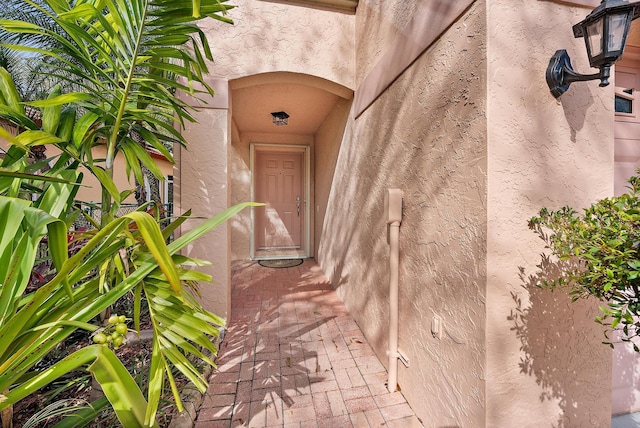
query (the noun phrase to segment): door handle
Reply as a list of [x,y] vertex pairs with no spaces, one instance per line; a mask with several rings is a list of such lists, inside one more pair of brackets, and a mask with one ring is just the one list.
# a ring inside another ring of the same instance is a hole
[[296,204],[298,218],[300,215],[300,203],[301,199],[300,196],[297,196],[296,199]]

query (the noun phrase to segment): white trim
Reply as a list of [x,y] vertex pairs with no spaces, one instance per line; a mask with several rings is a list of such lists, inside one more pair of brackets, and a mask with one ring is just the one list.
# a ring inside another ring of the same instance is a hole
[[151,201],[151,197],[150,192],[151,194],[150,182],[148,176],[145,174],[143,177],[143,184],[145,192],[145,202],[149,202]]
[[[302,258],[309,258],[311,254],[310,250],[311,246],[310,240],[311,236],[311,208],[312,204],[310,200],[311,194],[311,153],[310,146],[306,145],[273,144],[263,143],[250,143],[250,196],[252,201],[255,201],[255,194],[254,177],[256,149],[259,151],[298,151],[304,153],[304,217],[304,246]],[[255,215],[253,207],[250,214],[250,259],[257,260],[256,256],[255,237]],[[259,259],[267,259],[263,257]]]
[[[174,179],[173,175],[168,175],[164,177],[163,186],[163,197],[162,201],[164,205],[165,204],[171,203],[174,201],[169,201],[169,190],[170,184],[174,184]],[[171,177],[171,179],[168,178]]]

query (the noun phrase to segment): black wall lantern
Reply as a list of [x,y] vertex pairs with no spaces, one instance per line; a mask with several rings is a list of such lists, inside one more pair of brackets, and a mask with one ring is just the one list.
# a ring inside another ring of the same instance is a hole
[[602,0],[601,4],[597,7],[581,22],[573,26],[573,30],[575,38],[584,37],[589,59],[590,66],[601,69],[599,73],[585,75],[574,72],[566,50],[558,50],[552,57],[546,72],[546,79],[552,94],[557,98],[566,92],[572,82],[601,79],[600,87],[609,85],[610,70],[612,65],[621,57],[624,50],[631,22],[640,16],[640,2],[630,3],[626,0]]

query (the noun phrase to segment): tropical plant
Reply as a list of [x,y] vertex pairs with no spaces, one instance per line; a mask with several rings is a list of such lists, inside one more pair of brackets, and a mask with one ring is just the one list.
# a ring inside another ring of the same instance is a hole
[[[0,26],[5,33],[16,37],[5,36],[1,46],[50,59],[56,65],[47,71],[47,75],[62,83],[72,81],[83,90],[71,93],[55,93],[47,100],[31,102],[30,106],[39,108],[73,104],[76,110],[67,115],[81,114],[65,152],[82,163],[101,180],[103,187],[102,203],[106,222],[113,218],[112,205],[123,198],[112,181],[114,157],[121,151],[126,158],[128,167],[139,182],[143,181],[140,163],[161,178],[161,173],[149,155],[134,139],[135,134],[168,159],[173,159],[166,148],[167,144],[185,144],[184,138],[174,126],[174,119],[184,126],[184,120],[192,120],[187,103],[177,96],[176,90],[195,96],[194,81],[212,95],[212,90],[203,77],[207,70],[206,59],[212,59],[207,38],[194,22],[207,17],[230,22],[222,13],[229,9],[224,0],[197,1],[193,0],[139,0],[131,2],[122,0],[23,0],[18,3],[34,8],[47,17],[41,21],[54,23],[47,25],[20,20],[0,20]],[[106,152],[104,159],[93,159],[95,145],[104,145]],[[34,130],[33,123],[17,120],[17,125]]]
[[[16,137],[0,128],[0,133],[11,145],[0,165],[0,341],[0,411],[71,370],[88,365],[124,427],[153,426],[163,386],[167,378],[179,409],[183,409],[171,369],[173,365],[203,392],[207,383],[188,356],[214,365],[211,355],[217,353],[213,340],[224,320],[203,309],[183,285],[209,281],[209,277],[193,268],[205,263],[179,255],[181,249],[250,204],[237,205],[206,221],[166,245],[167,238],[189,217],[189,213],[160,226],[158,220],[141,209],[115,219],[116,208],[131,190],[120,191],[113,182],[114,157],[121,152],[127,160],[127,169],[142,180],[141,165],[161,175],[151,157],[133,138],[136,134],[169,159],[166,143],[186,144],[173,122],[193,121],[189,107],[176,93],[180,91],[197,97],[194,83],[213,95],[205,81],[206,59],[211,57],[206,38],[194,22],[207,17],[225,21],[226,0],[25,0],[20,3],[38,10],[50,25],[46,26],[17,19],[0,19],[2,31],[21,36],[12,41],[4,37],[0,47],[44,56],[57,64],[46,73],[61,82],[72,80],[83,90],[65,93],[60,85],[55,86],[46,99],[24,102],[10,74],[0,67],[0,117],[21,129]],[[148,394],[145,398],[108,343],[99,343],[82,348],[41,371],[36,364],[77,329],[96,332],[100,326],[92,324],[98,315],[128,293],[134,294],[134,328],[139,331],[140,305],[145,296],[154,332]],[[95,175],[102,185],[102,223],[74,238],[83,243],[75,254],[69,254],[69,229],[78,212],[72,204],[78,187],[82,184],[83,172]],[[46,236],[55,275],[34,292],[26,289],[35,261],[37,248]],[[32,163],[27,157],[32,146],[55,145],[63,154],[47,161],[51,168],[42,173],[42,162]],[[41,125],[29,117],[24,106],[41,111]],[[102,160],[94,158],[95,148],[102,145],[106,154]],[[73,426],[79,419],[66,419],[63,426]],[[92,410],[75,415],[84,419],[92,415]]]
[[605,344],[614,347],[608,332],[614,328],[622,332],[620,340],[633,343],[634,350],[640,352],[637,340],[640,333],[640,177],[634,176],[629,179],[629,191],[619,196],[603,199],[586,208],[582,214],[567,206],[555,211],[544,209],[529,221],[529,227],[545,242],[548,249],[562,264],[560,275],[552,279],[540,282],[539,286],[552,289],[559,287],[567,289],[573,300],[593,297],[604,303],[600,307],[601,314],[595,320],[607,327]]

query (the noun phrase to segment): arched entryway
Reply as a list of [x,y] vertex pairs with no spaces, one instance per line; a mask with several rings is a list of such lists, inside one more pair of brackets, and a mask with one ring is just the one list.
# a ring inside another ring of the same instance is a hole
[[[354,91],[328,80],[305,74],[281,72],[254,75],[230,81],[231,117],[231,142],[229,158],[229,167],[232,203],[248,200],[263,202],[267,205],[256,209],[232,221],[232,259],[247,259],[307,258],[315,255],[317,238],[321,233],[329,190]],[[278,116],[286,117],[285,124]]]

